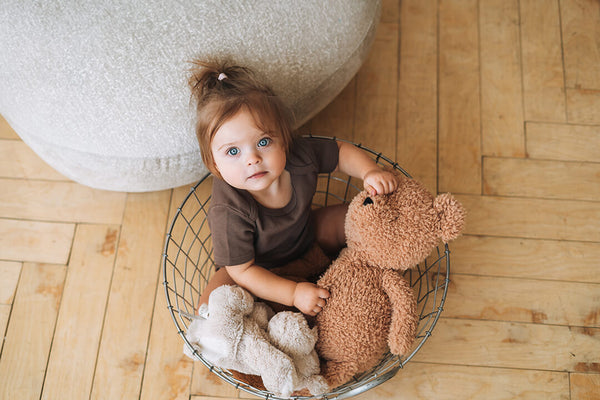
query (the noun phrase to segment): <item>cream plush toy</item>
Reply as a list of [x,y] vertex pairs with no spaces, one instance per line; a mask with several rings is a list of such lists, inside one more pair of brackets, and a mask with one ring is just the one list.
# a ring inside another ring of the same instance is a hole
[[287,311],[283,311],[276,314],[271,319],[268,324],[268,334],[271,341],[277,348],[291,357],[295,365],[299,379],[296,389],[306,388],[311,394],[318,394],[327,392],[329,388],[327,383],[323,377],[319,375],[320,371],[320,364],[318,356],[314,348],[318,338],[317,328],[310,328],[305,317],[300,313]]
[[[233,285],[225,285],[215,289],[210,295],[208,306],[201,307],[200,314],[205,314],[206,318],[199,317],[191,323],[186,334],[188,340],[203,357],[218,367],[252,375],[259,375],[266,389],[279,396],[288,397],[296,390],[307,388],[314,394],[312,390],[320,392],[326,391],[327,385],[319,374],[318,360],[315,368],[312,354],[316,340],[316,331],[311,331],[303,317],[299,314],[305,325],[296,317],[275,315],[270,323],[269,319],[273,314],[272,310],[262,302],[255,303],[251,294],[239,286]],[[192,352],[185,346],[183,351],[192,358]],[[274,342],[280,345],[281,349],[275,347]]]

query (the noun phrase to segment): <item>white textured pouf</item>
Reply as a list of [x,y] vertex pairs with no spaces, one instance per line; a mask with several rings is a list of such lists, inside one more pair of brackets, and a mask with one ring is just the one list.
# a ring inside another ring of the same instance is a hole
[[1,0],[0,5],[0,112],[26,143],[49,164],[69,178],[91,187],[122,191],[150,191],[174,187],[196,181],[204,172],[193,128],[189,92],[186,84],[190,60],[196,57],[226,57],[255,70],[293,108],[299,126],[328,104],[352,78],[365,58],[373,39],[380,12],[380,1],[354,0],[231,0],[103,1],[65,0],[59,1]]

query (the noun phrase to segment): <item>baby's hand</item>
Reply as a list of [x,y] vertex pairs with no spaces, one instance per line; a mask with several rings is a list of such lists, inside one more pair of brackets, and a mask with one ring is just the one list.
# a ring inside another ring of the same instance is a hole
[[369,171],[365,175],[363,179],[364,189],[372,196],[379,194],[387,194],[392,192],[396,190],[398,186],[398,181],[396,176],[394,173],[377,168]]
[[309,282],[299,282],[296,287],[294,294],[294,298],[293,305],[303,313],[310,316],[314,316],[323,309],[326,303],[326,300],[329,296],[329,292],[325,289],[320,288],[314,284]]

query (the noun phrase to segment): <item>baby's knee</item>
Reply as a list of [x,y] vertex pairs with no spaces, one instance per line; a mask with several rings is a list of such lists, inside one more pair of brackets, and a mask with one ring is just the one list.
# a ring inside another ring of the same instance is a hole
[[340,250],[345,244],[345,238],[344,225],[346,213],[348,208],[348,204],[342,204],[338,205],[326,207],[314,211],[314,215],[316,239],[320,246],[327,252],[335,252]]
[[230,276],[225,268],[221,268],[215,272],[208,281],[199,298],[197,307],[199,308],[202,304],[208,304],[208,300],[211,292],[218,287],[224,285],[234,285],[236,284]]

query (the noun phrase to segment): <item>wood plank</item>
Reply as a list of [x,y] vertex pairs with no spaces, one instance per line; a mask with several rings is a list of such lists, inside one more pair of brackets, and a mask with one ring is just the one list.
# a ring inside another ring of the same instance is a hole
[[0,177],[27,179],[56,180],[61,181],[67,181],[70,180],[59,173],[47,164],[28,146],[23,142],[19,140],[10,140],[0,139]]
[[398,38],[399,28],[398,23],[383,22],[378,25],[376,36],[370,54],[357,74],[356,108],[358,111],[355,115],[354,141],[362,144],[393,159],[396,146],[395,138],[397,111],[397,82]]
[[479,52],[477,18],[478,8],[476,0],[460,1],[441,1],[439,7],[439,141],[438,161],[439,192],[481,193],[481,146],[480,123]]
[[398,96],[397,162],[415,178],[421,182],[434,194],[437,190],[437,30],[437,0],[410,0],[401,2],[400,42]]
[[486,0],[479,3],[480,15],[481,98],[482,150],[484,155],[515,157],[524,157],[524,136],[522,88],[521,53],[519,38],[519,0]]
[[447,301],[444,307],[444,316],[456,318],[542,323],[546,324],[596,327],[600,327],[600,284],[583,283],[492,277],[452,274],[450,288]]
[[152,327],[147,355],[143,384],[140,398],[143,400],[148,399],[189,399],[193,367],[193,361],[183,354],[183,341],[175,329],[168,311],[163,286],[158,285],[156,294],[157,298],[153,315]]
[[80,399],[89,398],[90,394],[106,306],[113,269],[119,232],[118,226],[94,225],[79,225],[76,232],[64,290],[62,303],[54,336],[52,350],[47,369],[42,399],[54,399],[61,398]]
[[528,120],[566,122],[564,75],[562,60],[560,21],[558,0],[520,0],[523,81],[525,118]]
[[533,400],[543,399],[562,400],[569,400],[569,377],[567,373],[543,371],[533,371],[510,369],[475,367],[469,367],[454,365],[441,365],[411,361],[390,380],[384,384],[366,392],[356,398],[362,400],[397,399],[400,392],[403,399],[422,400],[434,399],[439,400],[471,399],[504,400],[514,399]]
[[468,320],[440,318],[432,334],[413,360],[418,361],[445,364],[451,364],[554,371],[590,372],[597,368],[600,357],[600,348],[598,344],[600,329],[492,321]]
[[356,91],[356,78],[353,78],[350,82],[334,100],[318,114],[309,121],[309,132],[316,135],[321,135],[341,138],[353,141],[355,111]]
[[20,140],[19,136],[17,134],[8,123],[4,117],[0,114],[0,139],[16,139]]
[[256,398],[251,395],[237,389],[234,386],[223,380],[201,363],[199,361],[194,363],[191,392],[192,395],[211,396],[220,396],[234,398],[238,397],[238,395],[243,398]]
[[593,0],[569,0],[560,3],[565,71],[566,81],[566,86],[573,88],[600,89],[600,25],[597,20],[600,13],[600,2]]
[[63,287],[66,269],[65,265],[30,264],[26,262],[23,267],[21,280],[16,294],[7,332],[4,347],[0,361],[0,374],[3,378],[0,382],[0,398],[7,399],[31,399],[40,397],[47,363]]
[[113,224],[121,224],[126,195],[125,193],[104,191],[90,188],[73,182],[52,182],[15,179],[6,179],[0,178],[0,186],[3,190],[0,194],[0,217],[18,218],[48,221],[79,222]]
[[600,231],[597,224],[600,219],[600,203],[583,201],[498,197],[486,196],[456,195],[467,210],[467,221],[464,234],[528,238],[591,241],[596,242],[600,241]]
[[118,248],[117,258],[111,286],[91,397],[93,399],[118,398],[137,398],[140,394],[142,374],[144,367],[155,293],[160,264],[170,196],[170,191],[128,194]]
[[589,163],[558,161],[545,161],[526,159],[496,158],[490,157],[484,159],[483,167],[484,175],[484,194],[492,195],[534,197],[579,200],[600,201],[600,163]]
[[0,261],[0,304],[12,304],[14,296],[21,272],[22,264],[19,262]]
[[568,121],[573,123],[586,124],[600,124],[600,90],[571,89],[567,89],[567,103]]
[[574,125],[535,123],[526,123],[527,141],[527,152],[529,157],[541,159],[551,159],[569,161],[579,161],[600,162],[600,126]]
[[[152,399],[189,399],[193,368],[194,362],[182,353],[184,342],[179,335],[173,323],[167,305],[162,273],[157,286],[156,299],[153,315],[141,396],[141,400]],[[172,189],[168,221],[170,225],[177,210],[190,190],[188,186]]]
[[26,261],[64,264],[67,262],[71,246],[75,225],[62,223],[54,223],[31,221],[24,221],[0,218],[0,259],[20,261]]
[[1,358],[3,346],[6,339],[6,335],[5,334],[7,329],[8,323],[9,318],[12,307],[11,305],[0,304],[0,333],[1,337],[0,346],[0,356]]
[[600,283],[600,275],[598,271],[597,261],[600,257],[600,243],[510,238],[465,235],[450,244],[451,254],[451,272],[460,273],[521,278],[555,280],[577,282]]
[[381,20],[385,22],[398,22],[400,18],[400,8],[401,6],[397,0],[382,0],[382,11]]
[[570,376],[571,399],[584,400],[598,400],[600,392],[600,374],[588,374],[572,373]]
[[72,182],[52,182],[15,179],[0,179],[0,186],[4,189],[0,194],[0,216],[14,218],[32,219],[46,221],[86,222],[91,223],[120,224],[125,204],[126,193],[114,192],[95,189]]

